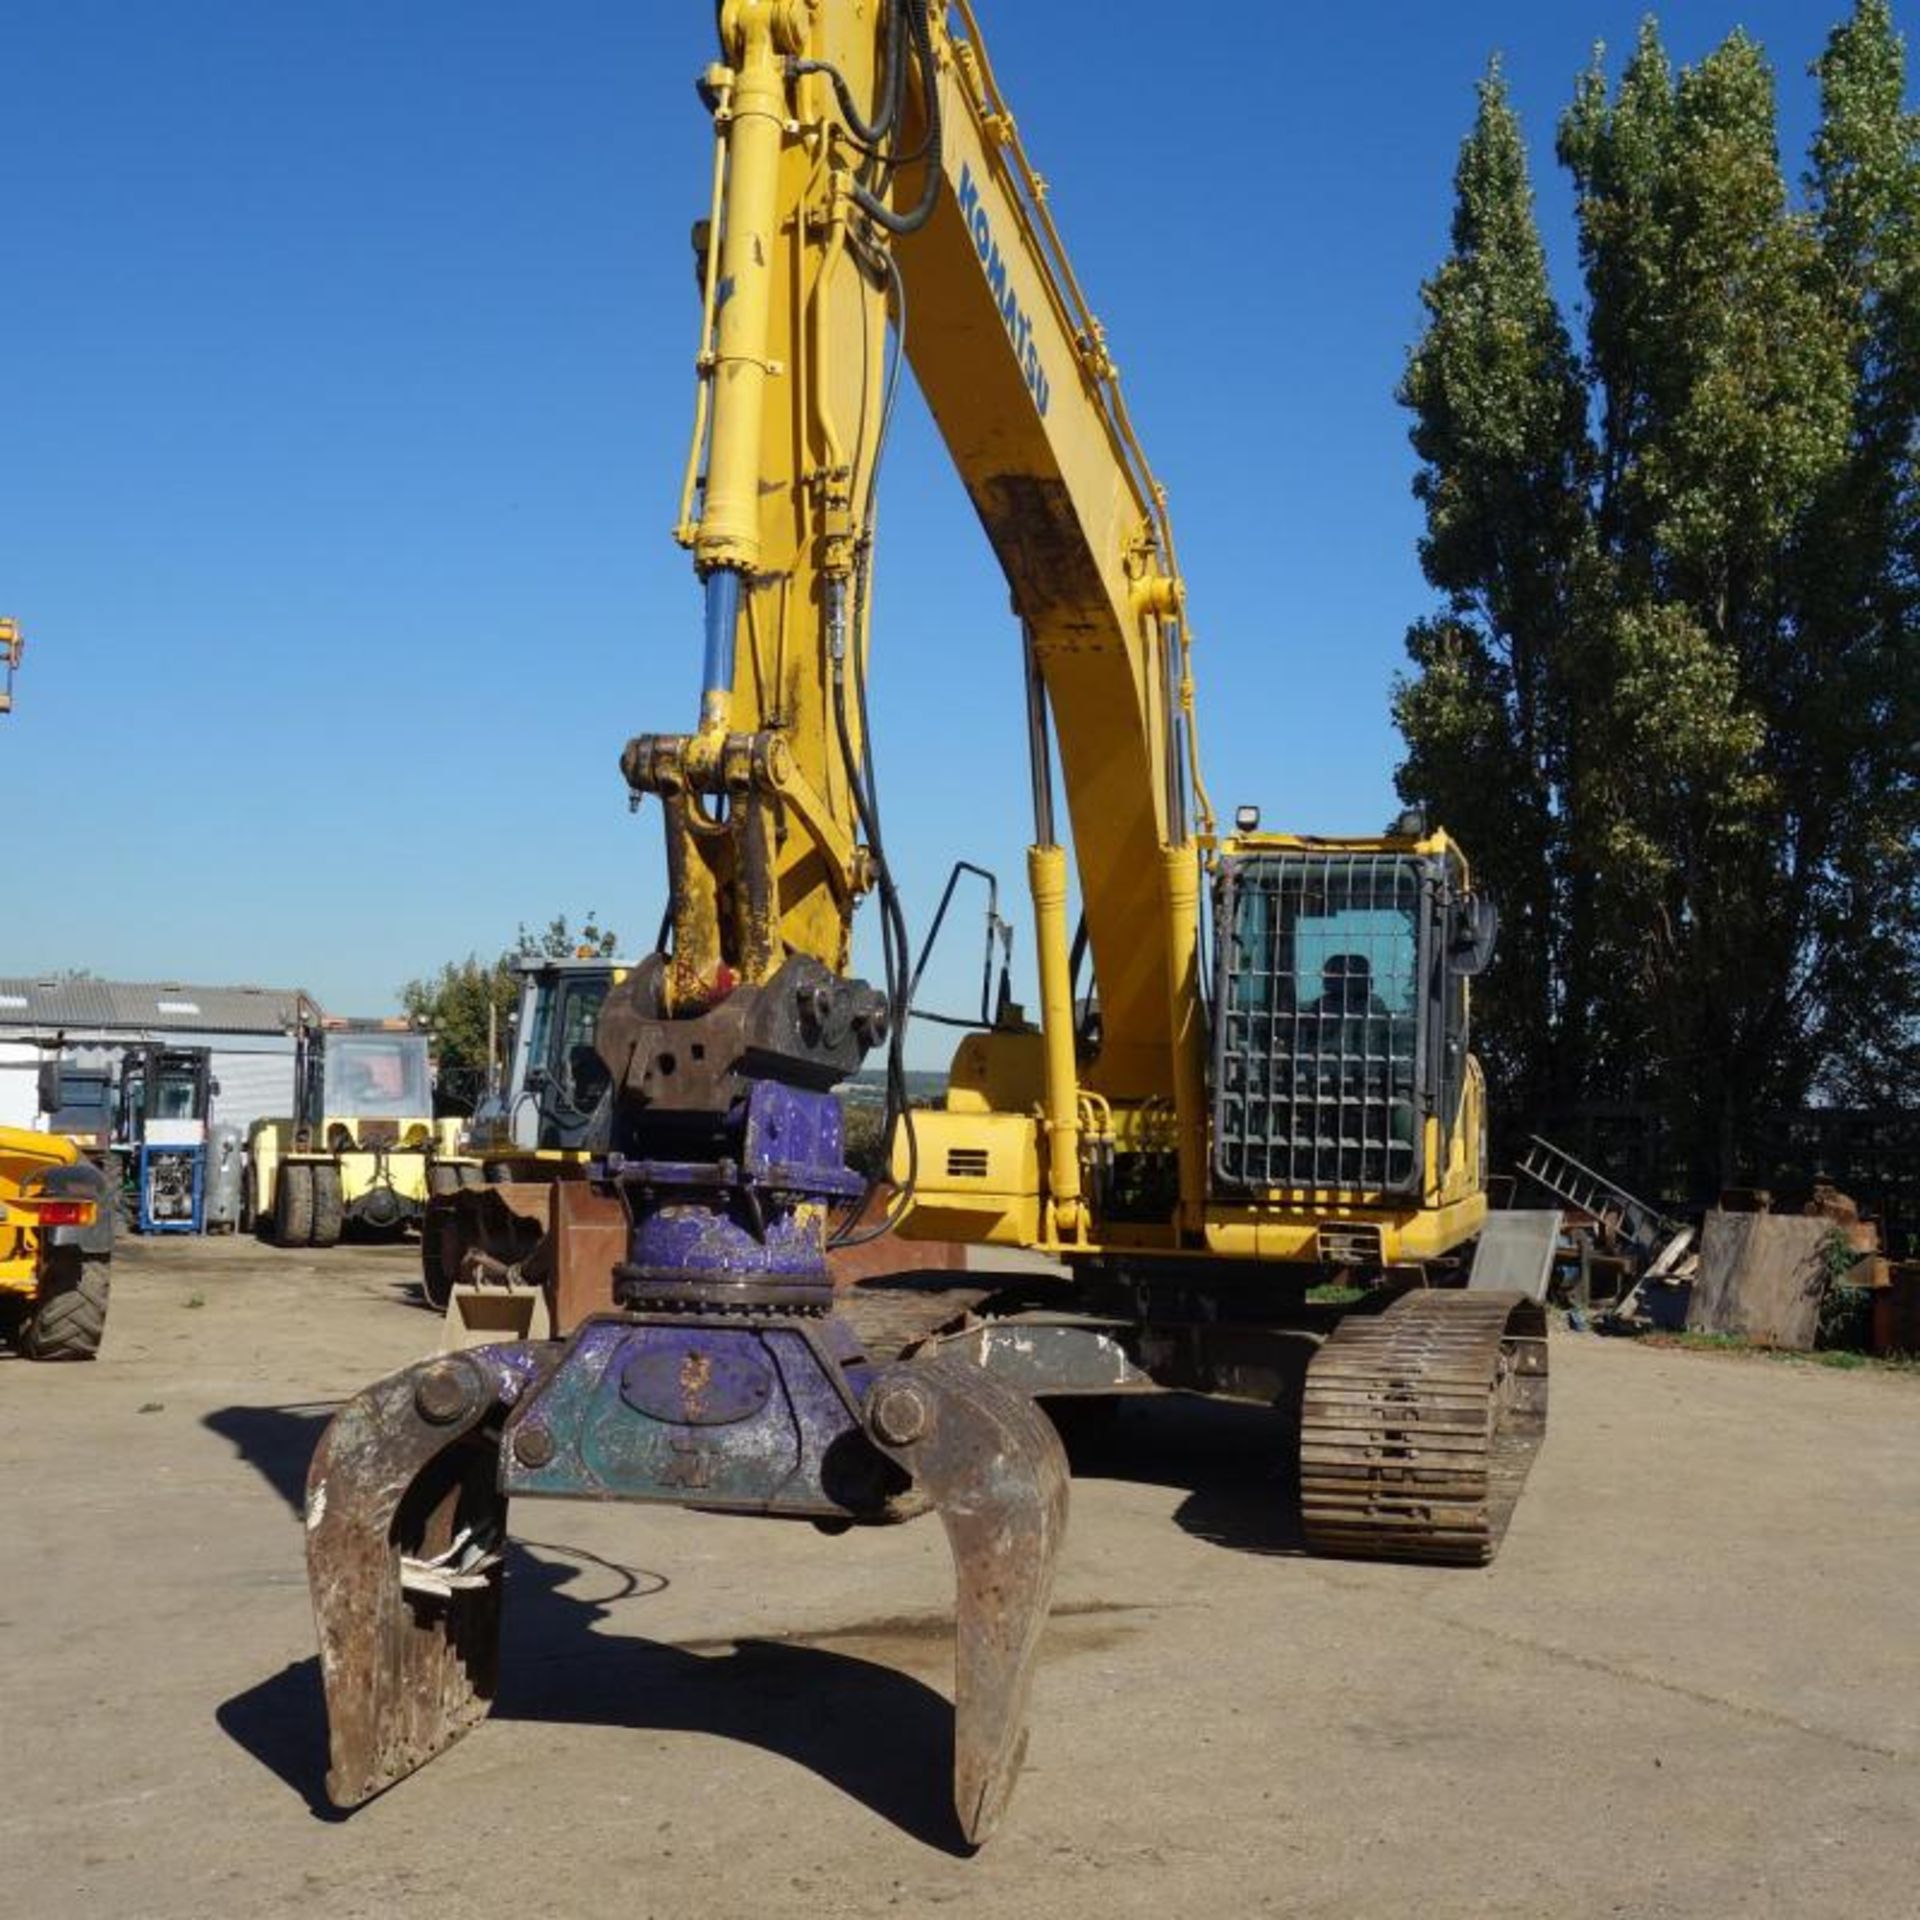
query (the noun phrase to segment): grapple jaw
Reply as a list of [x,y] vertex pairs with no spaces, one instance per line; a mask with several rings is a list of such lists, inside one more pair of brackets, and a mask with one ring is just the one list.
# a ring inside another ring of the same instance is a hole
[[349,1401],[329,1424],[310,1466],[306,1511],[307,1555],[330,1737],[329,1799],[342,1809],[357,1806],[419,1768],[487,1715],[497,1680],[506,1502],[498,1490],[497,1437],[500,1416],[520,1395],[534,1371],[533,1349],[492,1348],[430,1361],[388,1377]]
[[606,1498],[844,1523],[885,1522],[935,1508],[946,1530],[958,1575],[954,1806],[967,1841],[984,1842],[1004,1812],[1024,1754],[1027,1700],[1066,1521],[1068,1470],[1057,1436],[1035,1404],[962,1360],[935,1356],[875,1370],[837,1319],[637,1314],[608,1315],[586,1322],[566,1345],[487,1347],[424,1362],[377,1384],[340,1409],[317,1450],[309,1480],[308,1554],[331,1739],[330,1799],[352,1808],[416,1769],[486,1716],[497,1679],[507,1495]]
[[1005,1811],[1026,1752],[1028,1697],[1068,1514],[1068,1464],[1056,1431],[1035,1402],[960,1359],[930,1356],[881,1371],[864,1404],[866,1428],[882,1451],[908,1470],[941,1517],[957,1572],[954,1807],[967,1841],[976,1846],[990,1837]]

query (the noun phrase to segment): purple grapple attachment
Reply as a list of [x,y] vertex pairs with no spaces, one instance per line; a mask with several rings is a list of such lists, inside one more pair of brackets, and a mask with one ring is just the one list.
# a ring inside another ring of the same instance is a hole
[[659,1011],[660,964],[641,969],[603,1008],[597,1042],[619,1089],[611,1146],[590,1177],[623,1204],[631,1232],[601,1295],[615,1310],[589,1314],[561,1340],[482,1347],[423,1362],[371,1387],[342,1408],[324,1435],[310,1474],[307,1545],[332,1745],[331,1798],[352,1807],[404,1777],[485,1717],[496,1680],[508,1501],[525,1498],[612,1500],[811,1520],[831,1531],[939,1512],[958,1573],[955,1805],[966,1838],[983,1841],[1004,1812],[1021,1761],[1031,1674],[1066,1520],[1068,1472],[1058,1437],[1034,1403],[966,1360],[934,1355],[875,1364],[838,1311],[827,1262],[827,1220],[864,1190],[845,1163],[841,1110],[830,1088],[859,1057],[874,995],[796,960],[764,988],[741,988],[707,1015],[671,1022]]

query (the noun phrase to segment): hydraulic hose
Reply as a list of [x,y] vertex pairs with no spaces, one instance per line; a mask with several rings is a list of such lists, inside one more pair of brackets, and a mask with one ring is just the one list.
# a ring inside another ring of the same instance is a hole
[[927,175],[920,202],[906,214],[897,213],[859,184],[852,189],[855,202],[880,228],[897,237],[912,234],[927,225],[938,203],[943,174],[941,113],[938,76],[927,19],[914,0],[899,0],[922,84],[927,133],[920,152],[904,159],[896,154],[893,158],[894,167],[905,164],[907,159],[926,159]]
[[831,62],[799,58],[789,62],[788,71],[793,78],[817,73],[826,76],[832,85],[842,116],[857,143],[877,155],[893,130],[904,95],[905,56],[902,43],[903,19],[908,10],[906,0],[895,0],[890,9],[885,46],[886,69],[879,116],[870,125],[861,114],[845,76]]

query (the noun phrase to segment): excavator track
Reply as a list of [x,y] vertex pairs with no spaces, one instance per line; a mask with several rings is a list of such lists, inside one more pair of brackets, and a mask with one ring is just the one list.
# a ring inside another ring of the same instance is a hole
[[1350,1316],[1324,1343],[1308,1369],[1302,1422],[1301,1495],[1305,1542],[1316,1553],[1439,1564],[1486,1565],[1495,1555],[1546,1428],[1548,1373],[1545,1313],[1539,1304],[1517,1293],[1421,1290],[1406,1295],[1378,1315]]

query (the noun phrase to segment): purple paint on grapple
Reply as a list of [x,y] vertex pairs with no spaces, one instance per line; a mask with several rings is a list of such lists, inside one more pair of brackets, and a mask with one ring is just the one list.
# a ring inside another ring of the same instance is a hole
[[[844,1122],[837,1098],[762,1080],[754,1084],[746,1101],[738,1159],[702,1163],[626,1160],[617,1173],[633,1199],[634,1228],[627,1265],[618,1274],[621,1298],[630,1302],[690,1311],[711,1303],[765,1304],[775,1298],[825,1305],[832,1291],[826,1258],[825,1214],[833,1203],[858,1196],[864,1184],[844,1163]],[[767,1290],[757,1302],[744,1301],[742,1289]]]

